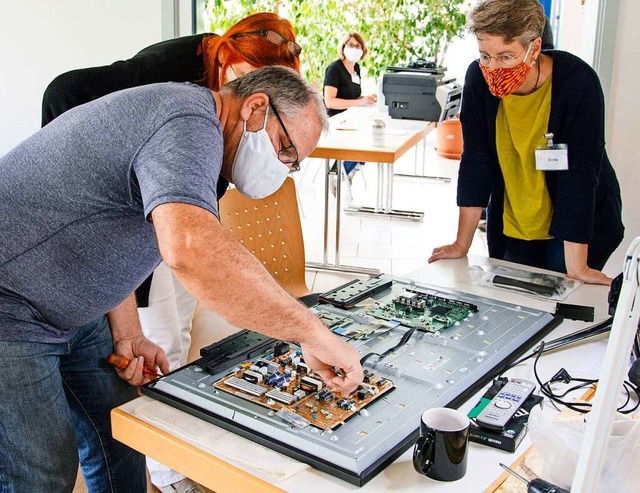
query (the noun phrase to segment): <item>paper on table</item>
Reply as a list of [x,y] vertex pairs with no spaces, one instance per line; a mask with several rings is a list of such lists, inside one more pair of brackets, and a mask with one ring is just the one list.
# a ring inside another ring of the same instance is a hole
[[393,129],[385,129],[385,131],[384,133],[388,135],[403,135],[407,133],[407,130],[395,129],[391,128]]
[[339,122],[337,126],[335,128],[336,130],[347,131],[355,131],[359,130],[358,126],[352,121],[344,120]]

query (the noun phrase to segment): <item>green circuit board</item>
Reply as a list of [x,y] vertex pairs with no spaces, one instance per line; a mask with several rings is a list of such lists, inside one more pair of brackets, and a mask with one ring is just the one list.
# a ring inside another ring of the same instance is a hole
[[466,318],[471,314],[478,311],[477,306],[469,303],[414,291],[408,290],[387,303],[378,302],[365,307],[365,313],[370,316],[384,320],[395,321],[407,327],[413,327],[426,332],[435,332],[452,326],[457,322]]

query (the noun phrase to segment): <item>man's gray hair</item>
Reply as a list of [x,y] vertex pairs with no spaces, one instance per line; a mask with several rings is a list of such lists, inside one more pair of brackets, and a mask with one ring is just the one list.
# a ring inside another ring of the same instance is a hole
[[275,107],[277,112],[290,120],[294,119],[299,113],[311,103],[315,107],[318,120],[323,130],[328,130],[328,121],[326,111],[322,97],[318,91],[305,81],[292,69],[281,66],[268,66],[248,73],[224,85],[220,92],[228,92],[241,100],[255,93],[263,93],[267,95],[271,104]]

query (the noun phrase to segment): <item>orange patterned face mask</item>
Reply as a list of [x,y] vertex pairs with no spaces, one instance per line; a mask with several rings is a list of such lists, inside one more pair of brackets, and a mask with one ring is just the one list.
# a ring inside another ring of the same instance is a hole
[[489,69],[488,66],[480,65],[481,70],[491,93],[498,98],[502,98],[516,91],[524,82],[528,75],[532,65],[525,63],[529,50],[527,50],[523,62],[512,68],[503,68]]

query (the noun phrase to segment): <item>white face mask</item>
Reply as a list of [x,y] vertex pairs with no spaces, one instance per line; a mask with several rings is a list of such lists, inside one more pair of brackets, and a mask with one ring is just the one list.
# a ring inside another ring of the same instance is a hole
[[362,57],[363,53],[362,49],[346,47],[343,50],[345,58],[349,61],[353,63],[357,63]]
[[244,121],[243,133],[240,139],[232,167],[232,181],[240,193],[252,199],[260,199],[271,195],[281,187],[290,171],[289,167],[280,161],[266,130],[268,111],[267,107],[263,128],[255,132],[248,132]]

